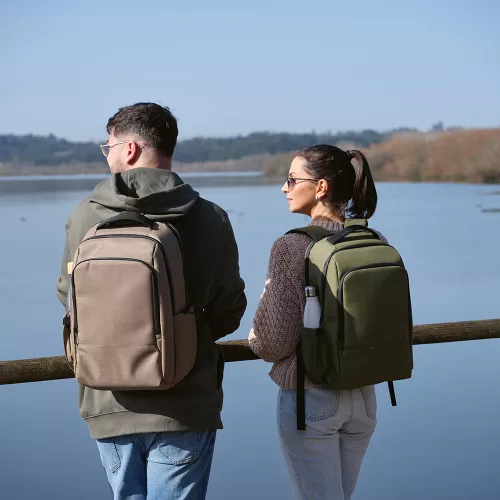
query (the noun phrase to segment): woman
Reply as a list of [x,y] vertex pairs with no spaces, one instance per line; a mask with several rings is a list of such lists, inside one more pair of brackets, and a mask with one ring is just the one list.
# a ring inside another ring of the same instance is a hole
[[[354,390],[332,390],[316,386],[305,378],[306,431],[298,431],[296,425],[296,351],[299,341],[305,303],[304,255],[310,240],[303,234],[287,234],[277,239],[272,248],[266,282],[249,337],[250,348],[261,358],[275,363],[270,372],[271,379],[280,387],[278,398],[278,424],[282,449],[296,498],[302,500],[349,500],[354,490],[363,458],[376,425],[376,400],[374,386],[369,386]],[[288,200],[290,212],[311,216],[311,224],[336,232],[342,230],[345,217],[368,218],[373,215],[377,202],[377,193],[366,158],[360,151],[344,151],[331,145],[318,145],[301,149],[291,163],[288,178],[282,189]],[[358,164],[357,168],[350,162],[354,159]]]

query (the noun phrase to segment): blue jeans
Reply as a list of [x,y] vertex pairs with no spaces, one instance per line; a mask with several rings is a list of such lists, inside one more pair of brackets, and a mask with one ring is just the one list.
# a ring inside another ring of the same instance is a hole
[[374,386],[367,386],[360,389],[336,391],[317,387],[305,390],[306,418],[306,431],[296,431],[296,392],[280,389],[278,397],[278,422],[281,445],[296,500],[350,500],[356,485],[363,459],[376,425],[376,414],[377,406]]
[[206,432],[172,432],[135,434],[96,440],[101,457],[115,500],[205,500],[214,449],[216,430]]

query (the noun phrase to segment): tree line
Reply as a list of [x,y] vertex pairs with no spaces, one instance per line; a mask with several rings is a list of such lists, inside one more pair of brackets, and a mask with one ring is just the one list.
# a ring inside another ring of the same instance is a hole
[[[373,175],[376,180],[426,182],[439,181],[481,183],[500,183],[500,129],[484,129],[480,130],[464,130],[404,133],[394,134],[385,141],[371,145],[367,148],[360,148],[367,157]],[[294,154],[290,152],[267,157],[262,164],[262,173],[268,177],[286,177]]]
[[[438,181],[492,183],[500,183],[500,129],[486,129],[470,130],[445,127],[439,122],[429,132],[421,132],[407,128],[381,132],[366,130],[359,132],[293,134],[287,133],[256,132],[249,135],[225,138],[195,138],[179,142],[174,158],[174,167],[179,171],[261,170],[265,178],[286,177],[292,159],[296,151],[302,147],[320,143],[334,144],[344,149],[361,149],[366,155],[375,178],[381,180]],[[107,173],[108,169],[96,142],[73,142],[53,136],[17,135],[0,135],[0,175],[13,175],[95,173]]]
[[[396,132],[409,131],[407,128],[382,132],[369,129],[358,132],[351,131],[335,133],[286,133],[256,132],[246,135],[223,138],[197,137],[178,142],[173,160],[181,163],[210,162],[233,160],[250,156],[267,154],[271,155],[296,150],[302,147],[320,143],[332,144],[345,143],[353,143],[365,148],[383,142]],[[72,142],[52,135],[47,136],[27,135],[0,135],[0,163],[18,165],[51,166],[66,165],[74,163],[91,163],[102,162],[103,158],[97,144],[92,142]]]

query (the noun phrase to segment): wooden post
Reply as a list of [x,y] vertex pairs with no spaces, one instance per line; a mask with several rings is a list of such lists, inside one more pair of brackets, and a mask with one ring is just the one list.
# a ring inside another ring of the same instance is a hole
[[[500,338],[500,319],[489,320],[420,325],[414,327],[414,344],[429,344],[462,341]],[[63,356],[5,361],[0,361],[0,385],[53,380],[72,378],[74,374]],[[226,362],[232,362],[258,359],[249,347],[247,340],[234,340],[232,341],[221,341],[217,343],[221,349]]]

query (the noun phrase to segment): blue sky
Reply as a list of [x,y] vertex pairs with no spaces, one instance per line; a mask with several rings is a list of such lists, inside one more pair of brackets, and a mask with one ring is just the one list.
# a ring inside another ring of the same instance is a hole
[[179,119],[181,138],[196,136],[227,136],[259,130],[300,132],[372,128],[382,130],[405,125],[428,130],[436,121],[467,127],[500,126],[500,2],[493,0],[349,0],[312,0],[299,2],[294,0],[133,1],[79,2],[56,0],[1,0],[0,5],[0,133],[51,133],[74,140],[97,140],[107,137],[104,129],[107,119],[121,106],[140,101],[155,101],[169,106]]

